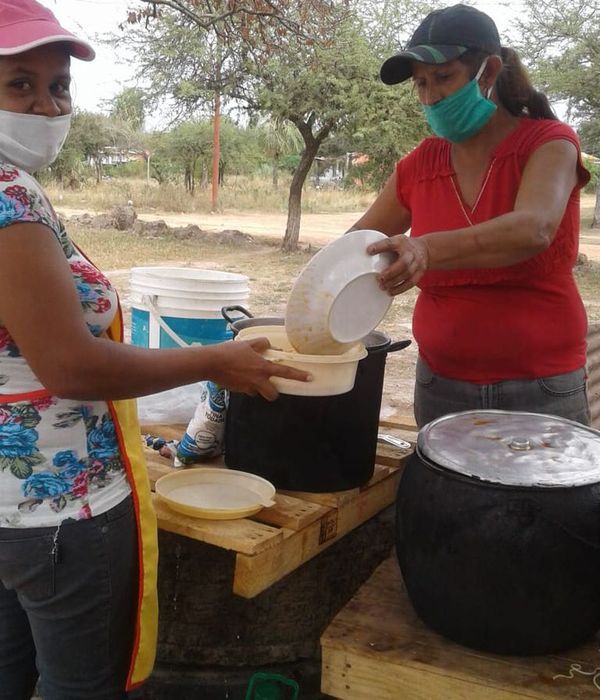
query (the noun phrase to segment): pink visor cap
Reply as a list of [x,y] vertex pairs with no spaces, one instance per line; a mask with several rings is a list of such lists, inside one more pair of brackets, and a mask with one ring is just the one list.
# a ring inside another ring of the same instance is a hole
[[73,57],[86,61],[94,60],[95,52],[90,45],[63,28],[59,23],[51,11],[34,0],[0,0],[0,56],[16,55],[46,44],[66,42]]

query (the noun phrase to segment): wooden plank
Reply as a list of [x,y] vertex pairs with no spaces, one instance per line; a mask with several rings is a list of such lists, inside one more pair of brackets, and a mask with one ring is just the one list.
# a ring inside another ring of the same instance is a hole
[[364,486],[360,487],[359,491],[364,491],[386,478],[399,466],[396,465],[392,466],[388,466],[380,464],[376,464],[373,475],[370,481]]
[[284,530],[246,519],[226,520],[212,520],[196,518],[177,513],[169,508],[155,495],[153,501],[159,528],[171,532],[227,549],[242,552],[246,555],[256,555],[283,542]]
[[322,636],[322,692],[342,700],[438,700],[449,698],[456,700],[498,700],[574,698],[581,700],[598,700],[600,679],[600,651],[596,640],[565,654],[533,657],[509,657],[478,652],[448,641],[425,626],[417,617],[406,594],[396,560],[392,557],[381,565],[368,582],[337,616]]
[[352,653],[346,650],[328,648],[323,656],[322,665],[323,671],[321,689],[328,696],[345,700],[407,700],[512,700],[540,697],[496,689],[444,675],[434,676],[424,676],[422,669],[396,665],[376,655],[372,656]]
[[237,554],[233,587],[234,593],[247,598],[252,598],[330,546],[353,529],[357,527],[394,502],[401,471],[401,467],[390,473],[387,478],[377,482],[353,500],[345,501],[322,518],[300,531],[294,532],[286,528],[283,529],[283,541],[276,546],[253,556]]
[[380,427],[387,428],[393,428],[417,432],[418,429],[413,415],[400,415],[398,416],[391,416],[386,419],[380,419],[379,423]]
[[383,443],[379,443],[377,449],[376,462],[381,465],[396,467],[403,462],[406,457],[412,454],[413,448],[402,449],[394,446]]
[[263,523],[287,528],[297,531],[302,529],[325,516],[330,509],[316,503],[313,503],[280,493],[277,493],[275,497],[276,505],[272,507],[263,509],[251,518]]
[[321,505],[328,508],[337,508],[341,505],[352,501],[358,497],[360,493],[359,487],[353,489],[335,492],[327,492],[323,493],[313,492],[295,491],[281,490],[280,493],[291,496],[306,501]]

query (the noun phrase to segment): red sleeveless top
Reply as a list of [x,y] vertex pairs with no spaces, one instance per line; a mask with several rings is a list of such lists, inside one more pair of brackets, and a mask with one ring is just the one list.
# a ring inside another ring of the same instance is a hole
[[[413,318],[413,331],[420,353],[435,373],[446,377],[484,384],[510,379],[530,379],[569,372],[585,365],[587,318],[572,272],[578,250],[579,224],[579,190],[590,178],[579,157],[578,183],[571,194],[564,215],[551,246],[541,253],[523,262],[503,268],[430,271],[423,276]],[[439,138],[428,138],[397,164],[397,197],[411,213],[411,236],[462,228],[489,220],[513,210],[523,171],[529,157],[542,144],[554,140],[568,140],[580,151],[578,138],[570,127],[560,121],[524,119],[495,149],[479,197],[471,210],[462,200],[451,162],[451,143]]]

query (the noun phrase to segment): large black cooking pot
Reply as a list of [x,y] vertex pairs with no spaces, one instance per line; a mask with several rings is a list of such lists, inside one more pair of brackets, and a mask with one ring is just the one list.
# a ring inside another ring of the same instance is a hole
[[425,426],[419,433],[417,450],[403,471],[397,499],[397,553],[407,591],[418,615],[438,632],[459,643],[486,651],[504,654],[544,654],[569,648],[590,638],[600,627],[600,432],[561,418],[529,413],[494,411],[472,411],[445,416]]
[[[257,474],[269,480],[279,489],[318,492],[331,492],[363,486],[373,476],[386,359],[388,354],[411,345],[409,340],[393,343],[387,335],[375,330],[363,339],[369,355],[358,363],[356,379],[353,389],[345,394],[319,397],[281,395],[273,402],[239,393],[231,392],[225,425],[224,458],[226,466]],[[234,334],[251,325],[282,325],[283,318],[254,318],[242,307],[225,307],[222,314],[229,321]],[[248,318],[232,320],[231,311],[242,311]]]

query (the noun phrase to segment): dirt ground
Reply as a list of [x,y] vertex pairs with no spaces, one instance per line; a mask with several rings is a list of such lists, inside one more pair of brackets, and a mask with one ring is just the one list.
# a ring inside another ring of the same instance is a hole
[[[238,272],[249,276],[251,292],[249,305],[255,316],[283,316],[287,299],[294,279],[318,247],[338,237],[358,219],[360,212],[337,214],[303,214],[300,237],[304,250],[296,255],[283,256],[274,243],[282,239],[286,222],[286,214],[266,213],[219,214],[138,213],[138,218],[149,221],[162,218],[168,226],[177,227],[195,224],[205,231],[239,230],[254,237],[254,244],[248,246],[212,245],[190,241],[181,242],[131,239],[131,233],[126,244],[121,239],[111,242],[118,254],[103,259],[108,244],[103,240],[104,232],[98,232],[91,236],[73,227],[74,238],[107,273],[120,293],[128,321],[130,268],[134,265],[173,264]],[[382,406],[382,417],[412,415],[414,375],[417,352],[414,342],[408,349],[388,355]],[[587,256],[592,267],[584,275],[581,286],[588,312],[600,316],[600,300],[594,280],[600,272],[600,230],[584,229],[581,233],[580,251]],[[412,290],[395,299],[379,329],[389,335],[392,340],[412,339],[411,318],[416,293]],[[59,214],[66,219],[86,212],[62,207]],[[80,232],[85,238],[84,242],[77,239]]]
[[[218,213],[184,214],[158,212],[149,214],[138,212],[138,218],[145,221],[161,219],[169,226],[176,227],[194,224],[207,231],[238,230],[251,235],[281,240],[285,232],[287,217],[286,213]],[[316,214],[306,213],[302,215],[300,237],[300,243],[321,246],[336,238],[353,225],[363,212],[347,212],[332,214]],[[580,238],[580,251],[590,259],[600,261],[600,229],[583,229]],[[84,214],[88,210],[61,207],[60,211],[67,217]]]

